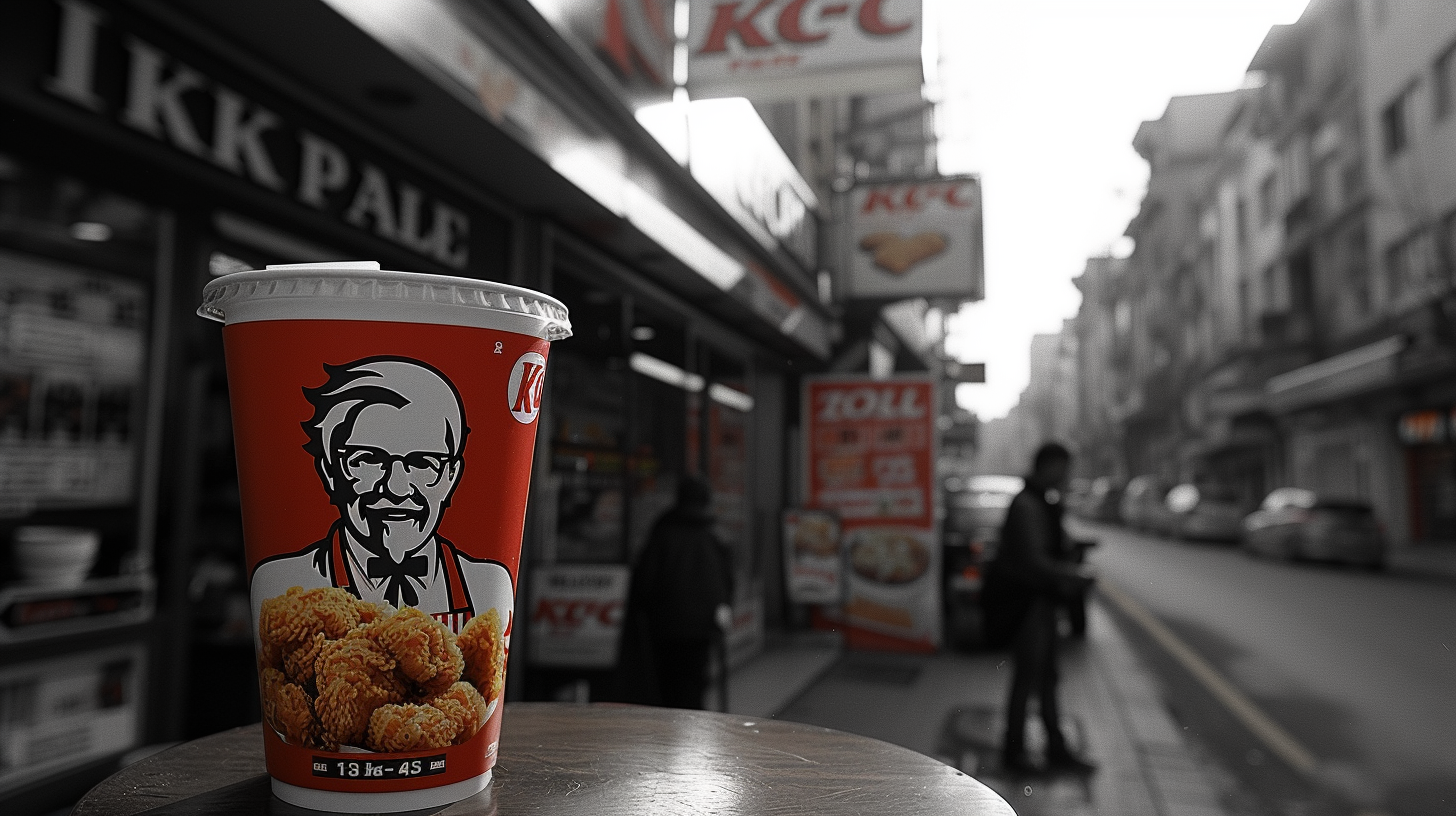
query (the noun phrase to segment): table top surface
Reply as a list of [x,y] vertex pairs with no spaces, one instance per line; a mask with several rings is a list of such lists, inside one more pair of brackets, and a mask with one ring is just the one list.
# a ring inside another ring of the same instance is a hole
[[[705,712],[605,704],[512,703],[505,709],[498,761],[490,789],[462,802],[422,812],[447,816],[538,814],[782,814],[973,814],[977,816],[1015,816],[1011,808],[993,791],[970,777],[927,756],[887,743],[815,726]],[[313,814],[273,798],[264,765],[261,725],[252,725],[188,742],[123,769],[92,790],[74,809],[73,816]]]

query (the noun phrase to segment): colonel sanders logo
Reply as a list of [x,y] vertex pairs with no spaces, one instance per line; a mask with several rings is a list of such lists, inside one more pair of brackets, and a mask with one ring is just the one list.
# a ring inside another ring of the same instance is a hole
[[302,425],[308,440],[303,449],[313,457],[316,471],[339,517],[326,536],[301,550],[259,563],[252,580],[253,599],[273,597],[292,587],[343,587],[364,601],[421,608],[457,631],[470,617],[492,607],[509,610],[513,593],[509,573],[502,565],[465,556],[437,531],[465,469],[464,451],[469,431],[460,394],[445,375],[426,363],[405,357],[379,356],[339,365],[324,365],[327,380],[319,387],[302,389],[314,412]]

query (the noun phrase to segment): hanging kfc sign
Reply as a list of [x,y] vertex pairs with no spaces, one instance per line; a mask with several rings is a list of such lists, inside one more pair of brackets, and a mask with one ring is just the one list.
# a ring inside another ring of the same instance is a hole
[[688,88],[694,98],[743,96],[762,101],[838,95],[861,95],[919,88],[923,82],[921,54],[923,19],[921,0],[689,0]]
[[848,297],[864,299],[895,299],[920,296],[980,300],[983,296],[982,202],[979,177],[972,176],[865,185],[850,191]]
[[618,80],[626,98],[636,106],[670,100],[673,87],[674,18],[675,0],[558,0],[546,16],[558,29],[567,31],[595,56]]

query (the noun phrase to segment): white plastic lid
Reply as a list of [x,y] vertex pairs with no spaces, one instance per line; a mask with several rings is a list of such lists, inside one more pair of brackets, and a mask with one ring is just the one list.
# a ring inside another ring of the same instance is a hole
[[338,262],[270,265],[265,269],[236,272],[215,279],[204,286],[202,303],[196,314],[228,325],[269,320],[356,320],[456,325],[509,331],[555,341],[572,336],[568,310],[559,300],[528,289],[481,280],[439,275],[384,270],[374,261],[342,261]]

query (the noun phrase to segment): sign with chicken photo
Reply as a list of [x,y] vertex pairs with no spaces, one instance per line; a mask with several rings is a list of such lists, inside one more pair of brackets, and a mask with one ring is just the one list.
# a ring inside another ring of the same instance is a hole
[[983,267],[981,191],[979,177],[964,176],[935,179],[863,185],[850,191],[849,297],[867,299],[926,296],[977,300],[983,296]]

